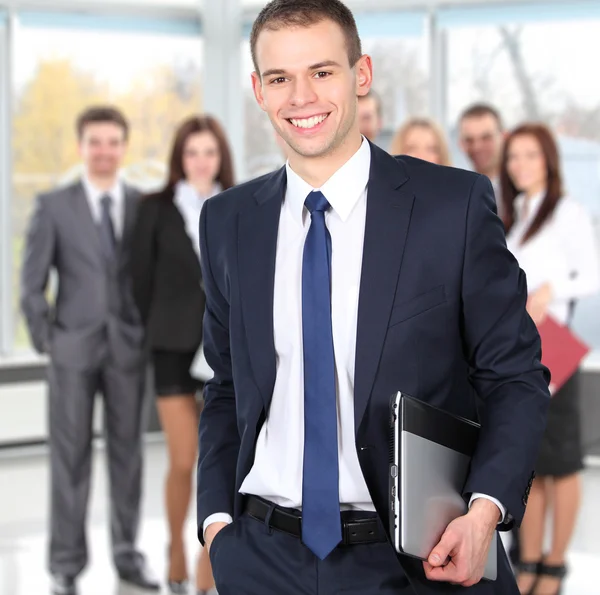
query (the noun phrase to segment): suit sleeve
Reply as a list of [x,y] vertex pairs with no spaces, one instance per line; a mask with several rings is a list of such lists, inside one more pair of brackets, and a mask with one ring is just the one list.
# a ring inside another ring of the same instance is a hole
[[240,446],[240,438],[237,425],[236,404],[232,370],[229,324],[229,304],[217,281],[224,279],[224,272],[218,270],[218,266],[210,257],[217,248],[217,243],[226,235],[219,227],[218,220],[209,222],[210,199],[204,204],[200,219],[201,262],[206,296],[206,305],[204,317],[204,350],[206,359],[215,376],[205,384],[204,393],[205,403],[199,426],[199,452],[197,486],[197,519],[199,540],[203,543],[203,527],[205,519],[216,513],[228,514],[233,517],[236,479],[236,469]]
[[38,353],[47,353],[49,348],[50,323],[50,307],[46,298],[46,291],[50,272],[54,264],[56,238],[54,226],[48,208],[48,197],[39,195],[26,237],[25,254],[21,272],[21,308],[25,318],[33,345]]
[[133,293],[135,301],[144,325],[148,324],[149,315],[152,302],[156,259],[156,229],[158,214],[158,201],[151,199],[143,199],[139,207],[132,237],[130,260],[130,265]]
[[465,489],[465,497],[475,492],[494,497],[507,508],[509,521],[501,529],[509,529],[513,519],[519,526],[524,513],[540,441],[544,430],[550,397],[548,389],[549,373],[541,363],[541,347],[538,331],[526,311],[527,287],[525,275],[506,246],[503,226],[496,214],[492,188],[488,179],[481,176],[474,182],[468,206],[462,285],[462,326],[464,346],[470,367],[471,383],[484,403],[481,412],[481,435]]

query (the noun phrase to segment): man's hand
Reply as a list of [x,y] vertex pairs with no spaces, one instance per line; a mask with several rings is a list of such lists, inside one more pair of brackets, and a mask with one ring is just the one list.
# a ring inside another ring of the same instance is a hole
[[467,587],[477,584],[483,576],[490,546],[495,535],[495,530],[500,518],[500,511],[494,503],[485,499],[477,499],[473,503],[469,512],[450,523],[437,546],[433,550],[427,561],[423,562],[426,577],[430,580],[435,581],[447,582]]
[[210,548],[213,541],[218,532],[228,525],[228,523],[218,522],[214,522],[207,526],[204,536],[205,544],[206,544],[207,552],[210,552]]
[[527,310],[536,325],[541,324],[545,319],[547,315],[548,309],[553,297],[552,289],[550,283],[545,283],[529,296],[527,303]]

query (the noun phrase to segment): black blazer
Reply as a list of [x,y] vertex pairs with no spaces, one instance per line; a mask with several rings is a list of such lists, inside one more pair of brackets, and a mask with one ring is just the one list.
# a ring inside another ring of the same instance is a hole
[[179,352],[195,352],[202,340],[202,319],[204,314],[205,298],[202,286],[202,276],[197,254],[186,231],[183,217],[173,201],[173,193],[162,192],[142,198],[132,240],[130,262],[134,297],[147,330],[150,348]]
[[[400,390],[447,411],[476,420],[479,400],[483,401],[480,438],[463,497],[476,491],[499,499],[518,525],[522,520],[549,403],[548,372],[541,363],[540,336],[526,311],[527,291],[525,276],[506,246],[502,222],[498,219],[490,181],[483,176],[406,157],[394,158],[372,144],[358,316],[354,400],[356,447],[362,472],[384,527],[389,527],[388,480],[389,396]],[[214,513],[229,513],[237,520],[243,509],[239,488],[253,465],[256,441],[269,409],[277,370],[273,331],[274,270],[280,213],[286,186],[286,170],[281,170],[229,190],[204,204],[200,222],[202,263],[207,302],[204,330],[205,355],[215,377],[204,386],[205,405],[200,423],[197,498],[198,535],[201,540],[204,519]],[[468,589],[426,581],[421,563],[402,556],[399,560],[418,595],[468,592],[473,595],[503,595],[514,592],[514,580],[503,548],[499,544],[499,577],[496,583],[481,583]],[[500,528],[512,527],[512,520]]]

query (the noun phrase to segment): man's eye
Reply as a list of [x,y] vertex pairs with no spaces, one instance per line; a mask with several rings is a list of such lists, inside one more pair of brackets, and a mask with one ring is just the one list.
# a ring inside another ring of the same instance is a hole
[[327,77],[330,73],[321,71],[322,72],[318,72],[314,75],[318,78],[323,78]]
[[285,81],[285,78],[283,77],[278,77],[278,78],[271,80],[271,84],[279,84]]

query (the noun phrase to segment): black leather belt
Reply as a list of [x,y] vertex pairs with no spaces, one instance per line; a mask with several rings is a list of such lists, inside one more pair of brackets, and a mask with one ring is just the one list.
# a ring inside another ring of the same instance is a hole
[[[245,511],[251,517],[261,522],[265,522],[272,508],[273,509],[268,523],[269,527],[286,533],[299,538],[301,537],[301,513],[280,507],[254,496],[250,496],[246,498]],[[341,512],[342,530],[342,541],[340,545],[351,545],[384,542],[387,538],[383,528],[376,517],[362,518],[344,518],[348,513]],[[351,512],[352,517],[357,512]]]

